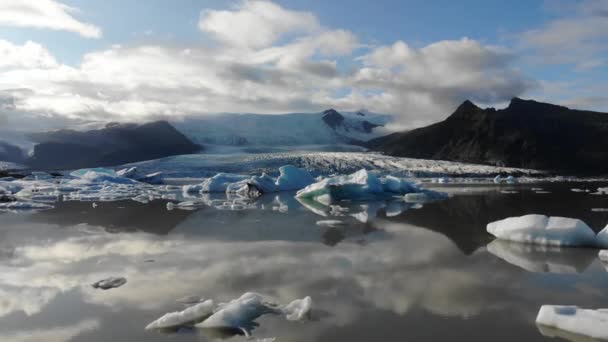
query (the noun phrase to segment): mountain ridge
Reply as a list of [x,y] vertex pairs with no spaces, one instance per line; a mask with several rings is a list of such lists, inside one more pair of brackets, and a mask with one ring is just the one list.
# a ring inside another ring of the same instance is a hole
[[431,125],[370,140],[366,145],[370,149],[396,156],[429,159],[437,159],[502,166],[539,169],[580,174],[608,174],[608,152],[604,146],[608,146],[608,114],[590,111],[575,110],[562,106],[530,100],[516,98],[512,99],[508,107],[501,109],[490,108],[482,109],[469,100],[464,101],[449,117],[442,121]]

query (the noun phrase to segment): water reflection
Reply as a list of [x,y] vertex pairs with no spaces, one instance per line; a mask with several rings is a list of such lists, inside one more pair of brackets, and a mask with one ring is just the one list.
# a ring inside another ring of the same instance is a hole
[[[68,211],[61,203],[52,211],[25,215],[4,215],[0,235],[8,253],[0,261],[0,340],[28,340],[21,336],[33,336],[29,340],[86,341],[105,341],[112,339],[134,341],[165,341],[170,338],[191,341],[206,341],[216,338],[197,331],[168,336],[142,329],[150,322],[167,312],[185,308],[176,300],[188,296],[211,298],[218,302],[227,301],[249,291],[264,293],[284,302],[309,295],[313,297],[315,322],[300,324],[264,316],[254,334],[257,338],[277,337],[279,341],[368,341],[372,339],[430,341],[449,339],[478,341],[543,340],[533,323],[540,304],[565,303],[589,307],[602,307],[608,305],[608,277],[599,264],[588,265],[588,255],[572,255],[493,243],[484,249],[488,241],[483,217],[505,215],[511,211],[510,200],[475,194],[405,210],[399,215],[388,215],[392,203],[341,203],[330,217],[336,216],[348,223],[340,227],[326,228],[315,225],[320,216],[288,198],[264,197],[258,205],[288,207],[286,212],[273,209],[229,211],[207,207],[194,211],[167,211],[162,202],[146,211],[134,202],[120,204],[107,215],[83,214],[73,207]],[[90,283],[110,276],[123,276],[129,281],[123,287],[107,291],[94,291]],[[572,271],[573,274],[532,274],[526,270]],[[363,212],[372,214],[365,221],[350,214]]]
[[541,273],[545,272],[552,273],[582,273],[590,266],[593,261],[597,260],[597,250],[584,248],[563,248],[551,246],[544,246],[519,243],[507,241],[496,240],[487,245],[487,250],[492,254],[502,259],[511,264],[519,267],[530,272],[534,272]]

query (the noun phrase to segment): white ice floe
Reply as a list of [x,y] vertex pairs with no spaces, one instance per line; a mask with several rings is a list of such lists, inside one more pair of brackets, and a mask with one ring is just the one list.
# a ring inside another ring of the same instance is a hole
[[604,262],[608,262],[608,250],[601,250],[598,252],[598,256],[600,260]]
[[183,194],[204,193],[234,193],[252,197],[251,191],[257,192],[257,194],[299,190],[313,183],[314,179],[308,171],[289,165],[286,165],[279,168],[279,175],[276,179],[264,173],[259,176],[252,176],[224,173],[219,173],[212,177],[205,179],[201,184],[195,185],[185,185],[182,190]]
[[540,309],[536,319],[537,325],[550,327],[575,334],[601,340],[608,340],[608,309],[602,309],[596,310],[584,309],[574,306],[565,306],[543,305]]
[[608,208],[592,208],[591,211],[594,212],[608,212]]
[[438,195],[438,193],[422,189],[412,182],[403,179],[390,176],[384,177],[379,177],[368,171],[363,169],[352,174],[330,177],[308,186],[302,190],[298,191],[296,197],[303,199],[311,199],[317,202],[327,205],[334,202],[342,200],[364,200],[402,196],[409,193],[417,193],[424,192],[428,194]]
[[263,295],[256,293],[249,292],[242,295],[242,296],[227,303],[221,303],[213,310],[213,314],[195,326],[204,329],[217,329],[230,331],[241,332],[247,336],[251,336],[251,332],[258,324],[254,321],[261,316],[267,314],[274,314],[283,315],[289,320],[296,321],[307,320],[311,318],[312,304],[312,299],[309,297],[295,300],[284,306],[278,304]]
[[596,235],[596,246],[600,248],[607,249],[608,249],[608,225]]
[[307,296],[306,298],[294,300],[283,308],[283,312],[288,320],[295,321],[307,320],[311,319],[312,304],[312,300],[310,296]]
[[520,217],[513,217],[487,224],[487,232],[500,239],[526,243],[531,243],[543,245],[563,246],[572,247],[592,247],[596,245],[596,236],[592,229],[582,221],[577,219],[558,217],[549,217],[542,215],[528,215]]
[[212,315],[214,308],[214,304],[212,300],[207,300],[187,308],[182,311],[168,313],[159,318],[146,326],[145,330],[151,330],[156,329],[160,330],[165,329],[173,329],[198,323]]
[[43,203],[29,202],[16,201],[14,202],[10,202],[0,203],[0,210],[15,211],[40,210],[46,210],[55,208],[52,205]]
[[127,282],[126,278],[122,277],[111,277],[104,279],[94,283],[91,286],[94,288],[105,290],[116,288],[122,286],[127,283]]
[[265,297],[259,294],[250,292],[244,294],[239,298],[226,303],[220,304],[213,314],[202,322],[196,325],[197,327],[211,329],[229,329],[243,332],[246,336],[250,336],[252,330],[256,325],[255,320],[259,317],[265,314],[278,314],[282,313],[280,306],[270,301]]
[[334,227],[341,226],[345,225],[345,222],[338,220],[321,220],[316,222],[316,225],[323,227]]

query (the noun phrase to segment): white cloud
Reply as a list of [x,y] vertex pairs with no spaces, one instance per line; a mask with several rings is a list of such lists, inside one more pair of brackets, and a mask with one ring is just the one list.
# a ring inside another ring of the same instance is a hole
[[523,32],[521,36],[521,46],[532,51],[540,63],[573,64],[577,70],[587,70],[599,67],[606,62],[605,57],[608,44],[608,0],[584,0],[573,8],[568,3],[568,11],[561,12],[558,18],[550,21],[544,26]]
[[[273,113],[319,111],[331,107],[343,110],[367,109],[372,111],[396,114],[402,126],[417,126],[435,121],[447,115],[460,102],[467,98],[487,103],[500,102],[521,94],[535,85],[513,67],[514,56],[502,48],[485,45],[470,39],[437,42],[421,48],[412,47],[402,41],[372,49],[366,46],[349,30],[323,28],[312,14],[290,11],[267,1],[245,1],[231,11],[205,11],[200,22],[218,41],[214,46],[179,46],[164,44],[150,44],[130,46],[115,46],[86,54],[80,65],[74,67],[60,64],[41,46],[31,43],[29,47],[2,42],[11,56],[28,55],[28,57],[7,59],[12,66],[0,70],[0,89],[21,89],[12,93],[17,111],[82,120],[111,120],[124,121],[220,112],[252,112]],[[246,20],[259,20],[262,28],[239,29],[240,18]]]
[[80,21],[73,17],[74,13],[78,12],[77,8],[70,7],[54,0],[0,0],[0,25],[22,27],[29,27],[43,29],[49,29],[73,32],[87,38],[101,38],[102,32],[100,28],[91,24]]
[[254,48],[268,47],[283,35],[296,32],[312,32],[320,29],[320,25],[317,19],[313,14],[306,12],[300,12],[288,10],[270,1],[258,0],[243,0],[235,10],[206,10],[201,13],[199,24],[200,30],[211,34],[221,41],[231,45]]
[[28,41],[23,45],[15,45],[7,41],[0,39],[0,69],[3,68],[13,67],[29,69],[36,69],[34,68],[45,69],[54,68],[58,66],[58,64],[54,57],[43,47],[39,44],[29,41]]

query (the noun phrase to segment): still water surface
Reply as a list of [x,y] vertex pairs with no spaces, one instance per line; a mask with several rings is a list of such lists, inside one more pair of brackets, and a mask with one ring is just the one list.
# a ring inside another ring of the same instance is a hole
[[[164,201],[143,204],[131,201],[99,204],[97,208],[86,202],[59,202],[54,210],[34,213],[0,213],[0,341],[208,341],[219,337],[192,329],[169,335],[143,329],[147,324],[167,312],[185,308],[177,300],[186,296],[199,296],[225,302],[249,291],[264,293],[283,303],[310,295],[314,301],[312,322],[289,322],[279,317],[263,316],[253,338],[275,338],[279,341],[544,341],[555,335],[576,339],[556,331],[540,331],[533,322],[541,304],[569,304],[592,308],[608,307],[608,275],[595,250],[542,248],[494,241],[485,232],[485,225],[492,220],[532,213],[582,218],[597,232],[608,223],[608,212],[591,212],[591,208],[608,208],[608,197],[569,191],[574,187],[595,189],[606,184],[542,184],[551,194],[536,194],[529,185],[514,186],[518,193],[504,194],[495,186],[451,186],[438,189],[455,193],[449,200],[411,207],[381,202],[343,204],[350,209],[338,218],[347,224],[334,228],[317,226],[316,222],[337,217],[323,217],[293,199],[293,194],[263,197],[256,210],[228,211],[205,207],[194,211],[167,210]],[[89,284],[109,276],[124,276],[128,282],[122,287],[106,291],[94,289]],[[229,340],[244,340],[239,336],[221,336]]]

